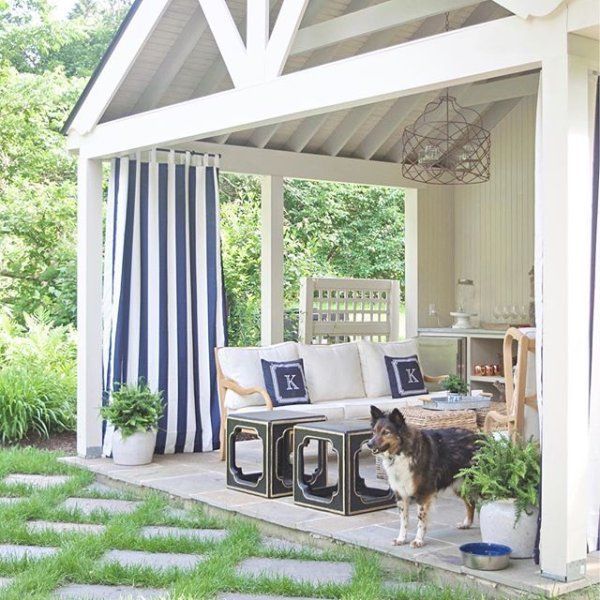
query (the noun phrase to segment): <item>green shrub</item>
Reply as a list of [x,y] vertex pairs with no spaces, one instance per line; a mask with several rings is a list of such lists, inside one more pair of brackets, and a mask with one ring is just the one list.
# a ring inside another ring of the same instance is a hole
[[67,327],[51,327],[47,314],[41,313],[25,316],[25,327],[18,325],[6,311],[0,314],[0,443],[4,444],[20,440],[32,433],[47,437],[50,433],[74,429],[76,421],[76,346],[72,330]]
[[523,443],[515,442],[503,437],[486,436],[480,443],[481,447],[476,453],[471,467],[461,470],[457,476],[464,478],[460,493],[465,497],[477,499],[481,502],[514,499],[516,507],[515,525],[522,513],[538,505],[538,493],[540,482],[540,455],[538,443],[533,442]]
[[153,393],[141,379],[138,385],[116,384],[111,403],[101,408],[101,415],[117,429],[121,431],[122,437],[127,437],[137,432],[155,429],[163,412],[163,407],[160,392]]
[[466,394],[468,391],[468,387],[466,382],[459,376],[454,374],[450,374],[441,384],[442,388],[450,393],[455,394]]

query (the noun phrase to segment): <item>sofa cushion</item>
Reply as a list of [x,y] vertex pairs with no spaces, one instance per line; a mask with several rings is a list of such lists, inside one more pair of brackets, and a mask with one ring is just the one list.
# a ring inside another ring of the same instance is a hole
[[391,389],[385,362],[384,356],[404,357],[417,354],[417,347],[415,339],[409,339],[405,341],[377,343],[365,340],[361,340],[357,342],[366,396],[371,398],[375,398],[385,396],[391,396]]
[[264,379],[266,389],[270,397],[274,407],[310,403],[302,359],[279,362],[261,359]]
[[[265,387],[261,359],[273,361],[285,361],[298,359],[297,344],[292,341],[263,347],[223,347],[218,350],[219,363],[224,376],[233,380],[243,387]],[[259,406],[265,404],[261,394],[253,394],[246,396],[241,396],[228,390],[225,401],[228,408],[239,408],[243,406]]]
[[237,393],[230,389],[227,389],[225,396],[225,407],[231,410],[237,410],[246,407],[265,407],[265,401],[261,395],[256,393],[244,396]]
[[[281,410],[292,411],[325,416],[329,420],[344,420],[344,409],[340,402],[320,403],[321,404],[296,405],[276,407],[272,410],[276,411]],[[234,412],[242,414],[245,412],[251,412],[256,411],[256,407],[246,407]]]
[[390,395],[377,398],[365,398],[349,400],[343,402],[344,406],[344,419],[370,419],[370,406],[373,405],[382,410],[386,411],[390,411],[396,408],[400,409],[412,406],[421,406],[423,402],[416,397],[412,397],[397,399],[393,399]]
[[319,403],[325,401],[364,397],[365,393],[362,376],[360,360],[356,342],[328,345],[310,345],[298,344],[299,355],[303,359],[310,397],[313,403]]

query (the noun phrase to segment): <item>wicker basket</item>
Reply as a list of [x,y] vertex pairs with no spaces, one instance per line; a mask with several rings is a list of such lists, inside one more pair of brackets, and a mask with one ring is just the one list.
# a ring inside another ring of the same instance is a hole
[[473,431],[478,431],[477,418],[476,414],[474,410],[445,411],[438,411],[430,410],[419,407],[412,407],[401,410],[407,424],[423,429],[460,428],[467,429]]

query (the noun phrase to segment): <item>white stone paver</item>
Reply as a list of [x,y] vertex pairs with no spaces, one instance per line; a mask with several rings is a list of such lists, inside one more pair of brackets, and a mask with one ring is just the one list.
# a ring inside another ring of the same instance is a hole
[[185,538],[200,541],[219,541],[225,538],[228,534],[227,530],[211,529],[196,529],[167,526],[146,526],[141,529],[141,535],[143,538],[164,537],[170,537]]
[[0,590],[7,587],[12,584],[13,580],[13,578],[0,577]]
[[32,560],[44,558],[51,556],[58,552],[60,548],[27,545],[0,544],[0,559],[5,560],[19,560],[26,558]]
[[264,575],[274,577],[287,577],[298,583],[327,584],[327,583],[340,584],[350,583],[354,572],[353,564],[345,562],[317,561],[309,561],[289,559],[255,558],[250,558],[241,562],[237,569],[237,574],[245,576],[259,576]]
[[168,597],[168,591],[154,588],[138,588],[127,586],[94,585],[72,584],[58,589],[55,594],[55,598],[63,600],[142,600],[157,599],[166,600]]
[[17,503],[24,499],[20,497],[0,497],[0,505],[12,505]]
[[93,534],[100,534],[104,533],[106,529],[104,525],[83,523],[56,522],[46,521],[29,521],[27,524],[28,531],[33,533],[45,531],[51,531],[57,533],[70,533]]
[[204,555],[195,554],[173,553],[160,553],[139,551],[121,550],[110,550],[102,557],[101,562],[106,563],[117,563],[124,567],[141,567],[150,568],[154,570],[163,570],[173,568],[184,570],[190,570],[194,568],[206,558]]
[[37,488],[47,488],[62,485],[70,481],[72,478],[71,476],[57,475],[20,474],[19,474],[11,474],[4,478],[3,483],[11,485],[26,485]]
[[261,544],[265,549],[284,552],[299,552],[307,550],[313,551],[317,554],[323,554],[322,550],[303,545],[299,543],[289,541],[284,539],[272,537],[266,537],[262,539]]
[[84,515],[89,515],[95,512],[104,511],[110,514],[126,514],[135,511],[142,503],[139,501],[131,501],[115,499],[97,499],[72,497],[66,499],[62,507],[68,510],[80,510]]
[[85,488],[85,491],[90,492],[104,494],[112,494],[119,491],[115,488],[100,482],[94,482]]

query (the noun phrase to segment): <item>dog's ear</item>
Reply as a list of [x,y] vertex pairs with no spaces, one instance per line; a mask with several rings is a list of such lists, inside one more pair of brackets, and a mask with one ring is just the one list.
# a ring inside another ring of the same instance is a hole
[[400,428],[406,426],[405,418],[399,409],[395,408],[390,414],[389,417],[392,422],[397,426]]
[[374,405],[371,405],[370,408],[371,418],[373,423],[377,422],[376,421],[384,416],[384,413]]

